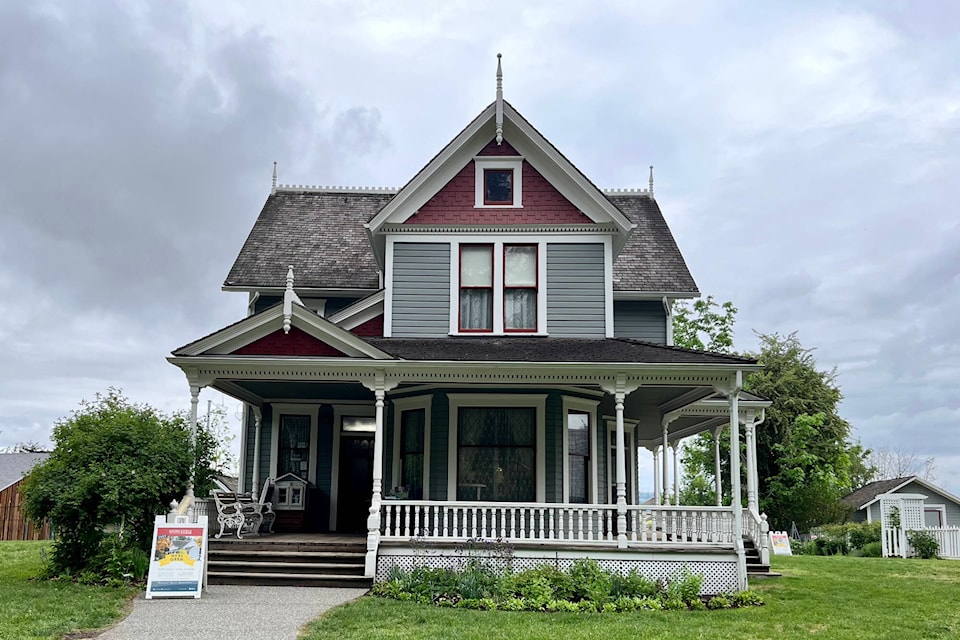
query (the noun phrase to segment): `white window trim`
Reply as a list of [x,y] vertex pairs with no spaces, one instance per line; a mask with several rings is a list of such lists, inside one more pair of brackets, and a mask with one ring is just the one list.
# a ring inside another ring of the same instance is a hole
[[545,446],[545,420],[546,394],[513,394],[509,395],[489,394],[447,394],[449,405],[448,460],[448,474],[447,497],[448,501],[455,501],[457,494],[458,425],[459,409],[463,407],[488,407],[492,408],[511,407],[521,407],[534,408],[536,412],[536,441],[535,445],[536,471],[536,503],[546,503]]
[[[516,156],[481,156],[474,158],[475,172],[475,208],[506,209],[517,209],[522,208],[522,178],[523,158]],[[513,203],[509,205],[505,204],[484,204],[484,173],[486,169],[499,170],[509,170],[513,171],[512,189]]]
[[[945,527],[948,526],[947,521],[946,504],[931,504],[925,503],[923,506],[924,512],[929,511],[939,511],[940,515],[941,527]],[[924,523],[925,527],[927,525]]]
[[[522,238],[505,240],[501,237],[495,238],[485,236],[475,239],[453,240],[450,244],[450,335],[488,336],[493,335],[546,336],[546,306],[547,302],[546,261],[547,242],[535,240],[526,241]],[[493,245],[493,330],[489,332],[471,331],[460,331],[460,245]],[[504,245],[537,246],[537,327],[535,331],[506,331],[504,327],[503,307],[504,303]]]
[[[637,421],[624,419],[624,425],[625,441],[627,435],[630,435],[630,444],[626,448],[626,474],[633,474],[629,495],[626,496],[628,505],[636,505],[637,501],[638,468],[636,462],[636,431]],[[608,432],[606,458],[608,490],[616,485],[616,470],[613,466],[613,460],[611,450],[616,447],[616,419],[607,417],[606,421]]]
[[318,430],[318,415],[321,404],[299,404],[277,403],[271,405],[271,414],[272,448],[270,469],[272,478],[277,479],[279,455],[279,431],[281,415],[305,415],[310,417],[309,452],[307,481],[316,486]]
[[393,456],[392,479],[391,487],[387,488],[387,492],[394,487],[399,486],[402,480],[400,465],[401,465],[401,437],[402,413],[405,411],[423,409],[425,418],[424,439],[424,455],[422,484],[424,500],[429,500],[429,496],[431,424],[431,413],[432,395],[400,398],[391,401],[394,413]]
[[562,501],[569,504],[570,485],[568,415],[571,410],[587,412],[589,417],[590,472],[590,483],[588,500],[590,504],[597,504],[597,440],[596,433],[598,401],[574,397],[563,396],[562,400],[563,416],[563,428],[562,445],[563,467],[562,471],[563,481],[563,495]]
[[342,429],[341,421],[343,416],[347,415],[354,416],[376,416],[375,405],[363,403],[359,404],[333,404],[333,411],[331,465],[330,504],[329,525],[330,531],[336,531],[339,483],[339,470],[340,436]]

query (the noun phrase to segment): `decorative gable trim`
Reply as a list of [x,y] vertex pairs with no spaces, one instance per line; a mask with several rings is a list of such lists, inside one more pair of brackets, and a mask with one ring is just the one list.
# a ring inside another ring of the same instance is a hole
[[[619,252],[635,225],[607,199],[605,195],[510,105],[503,101],[503,135],[517,152],[538,171],[575,207],[596,223],[614,223],[617,230],[614,244],[615,254]],[[374,246],[378,261],[383,266],[385,245],[381,231],[386,223],[401,224],[405,222],[484,149],[495,134],[494,119],[496,104],[491,104],[422,169],[384,208],[365,225]]]
[[[277,305],[174,351],[175,356],[226,355],[232,354],[249,355],[254,354],[240,354],[239,350],[279,331],[283,333],[285,321],[283,305]],[[389,355],[371,345],[359,337],[325,319],[318,316],[299,304],[293,303],[290,309],[289,320],[291,333],[295,330],[327,345],[342,356],[354,358],[391,359]],[[321,355],[312,353],[302,354],[283,353],[278,355]]]

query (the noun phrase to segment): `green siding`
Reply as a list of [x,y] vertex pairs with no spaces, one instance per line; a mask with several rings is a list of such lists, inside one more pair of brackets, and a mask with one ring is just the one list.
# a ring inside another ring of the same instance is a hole
[[558,503],[563,501],[563,429],[565,428],[561,394],[556,391],[551,391],[546,399],[545,416],[545,496],[546,502]]
[[332,406],[324,405],[320,407],[318,419],[317,458],[315,463],[317,471],[316,480],[315,504],[311,505],[315,527],[318,531],[328,531],[332,480],[333,413]]
[[449,405],[446,393],[436,392],[433,396],[431,411],[431,441],[429,445],[431,454],[430,469],[430,500],[447,500],[448,480],[449,416]]

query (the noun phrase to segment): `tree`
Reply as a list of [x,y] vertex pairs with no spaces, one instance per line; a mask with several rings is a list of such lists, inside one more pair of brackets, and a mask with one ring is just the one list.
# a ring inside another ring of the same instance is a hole
[[[745,379],[745,389],[771,401],[765,420],[756,433],[760,509],[767,514],[772,528],[789,529],[793,521],[801,528],[834,521],[842,515],[838,498],[859,486],[871,473],[866,457],[868,452],[850,440],[851,426],[839,416],[838,406],[842,397],[834,370],[818,370],[812,350],[802,347],[796,334],[783,335],[778,334],[759,335],[761,346],[759,353],[751,354],[765,367]],[[701,434],[684,445],[683,458],[686,496],[703,501],[711,496],[695,490],[714,477],[712,434]],[[721,438],[722,475],[729,479],[729,436],[726,432]],[[729,500],[729,482],[724,482],[725,500]],[[822,468],[829,480],[814,470]]]
[[912,476],[916,476],[926,481],[932,481],[936,479],[935,472],[935,458],[931,456],[920,459],[914,450],[907,452],[901,449],[892,449],[885,447],[881,447],[870,452],[868,458],[869,465],[873,471],[870,480],[885,480]]
[[188,424],[183,414],[165,415],[148,406],[133,404],[116,389],[109,389],[105,395],[97,394],[93,402],[84,401],[71,417],[59,420],[53,430],[54,449],[48,459],[34,468],[25,480],[22,488],[27,516],[37,521],[48,518],[56,533],[51,559],[51,572],[76,575],[86,572],[104,572],[104,554],[111,550],[137,550],[145,554],[148,549],[155,515],[165,513],[171,500],[183,496],[195,467],[209,467],[209,450],[198,446],[196,461]]
[[731,354],[733,346],[733,327],[736,318],[737,310],[730,301],[719,304],[709,295],[704,299],[698,299],[691,304],[685,301],[675,301],[673,307],[673,337],[675,345],[691,349]]

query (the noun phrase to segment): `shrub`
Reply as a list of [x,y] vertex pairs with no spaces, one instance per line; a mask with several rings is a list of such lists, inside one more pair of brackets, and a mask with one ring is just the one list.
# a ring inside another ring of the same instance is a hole
[[[189,428],[183,415],[167,416],[148,406],[132,404],[116,390],[110,389],[106,395],[97,395],[93,402],[83,402],[71,417],[57,422],[53,434],[55,447],[49,458],[34,468],[23,483],[24,508],[28,516],[37,522],[47,518],[58,534],[51,551],[48,570],[54,575],[63,574],[77,576],[94,573],[103,579],[134,573],[139,565],[133,551],[149,551],[155,515],[165,513],[171,500],[182,497],[195,467],[208,468],[211,452],[199,446],[196,458],[191,446]],[[107,531],[122,528],[124,540],[113,540]],[[197,494],[202,495],[203,488],[198,481]]]
[[603,570],[594,559],[580,559],[575,561],[569,572],[572,582],[573,597],[577,600],[589,600],[602,605],[609,599],[611,591],[611,574]]
[[699,602],[699,596],[703,581],[703,575],[692,573],[685,564],[667,586],[666,595],[667,600],[677,599],[687,605],[689,605],[694,602]]
[[881,542],[881,522],[875,522],[873,523],[848,523],[847,528],[850,546],[855,549],[862,549],[869,544]]
[[932,559],[937,558],[939,551],[939,543],[937,539],[933,534],[920,530],[907,531],[907,538],[914,550],[917,556],[924,559]]
[[615,598],[624,597],[651,596],[656,594],[658,589],[656,582],[645,578],[633,569],[628,575],[622,576],[618,574],[614,574],[611,578],[611,595]]
[[882,556],[882,543],[879,541],[875,542],[870,542],[864,545],[862,549],[863,557],[878,558]]

